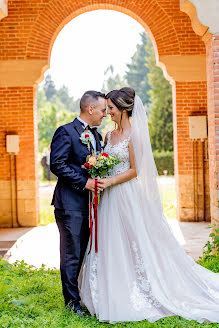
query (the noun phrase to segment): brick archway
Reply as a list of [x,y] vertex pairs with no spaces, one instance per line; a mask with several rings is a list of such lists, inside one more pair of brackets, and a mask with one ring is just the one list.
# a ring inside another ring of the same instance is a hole
[[[18,207],[17,214],[22,225],[35,225],[38,221],[37,168],[35,160],[37,151],[36,111],[35,106],[36,86],[42,77],[44,71],[48,68],[52,46],[60,30],[73,18],[87,11],[102,9],[109,9],[119,11],[128,15],[138,21],[145,29],[151,38],[154,45],[158,63],[163,69],[167,77],[173,85],[175,170],[177,178],[178,192],[178,219],[183,220],[201,220],[209,215],[208,163],[200,164],[199,160],[202,155],[202,145],[198,143],[196,155],[194,157],[192,142],[189,138],[188,115],[207,115],[207,93],[205,59],[206,53],[205,44],[197,34],[193,31],[190,18],[180,10],[179,0],[169,1],[165,0],[138,0],[134,2],[114,0],[92,2],[87,0],[72,2],[68,0],[44,0],[39,3],[35,1],[22,2],[10,0],[8,6],[8,16],[0,21],[0,41],[2,45],[0,52],[0,71],[3,75],[3,81],[0,81],[0,95],[3,100],[0,104],[0,114],[3,122],[7,122],[0,133],[0,143],[4,165],[0,164],[0,183],[8,192],[6,207],[4,196],[0,194],[0,203],[4,204],[4,211],[0,210],[0,225],[7,226],[11,220],[11,209],[9,157],[5,149],[5,134],[13,132],[20,134],[21,145],[17,160]],[[194,174],[199,178],[194,180]]]

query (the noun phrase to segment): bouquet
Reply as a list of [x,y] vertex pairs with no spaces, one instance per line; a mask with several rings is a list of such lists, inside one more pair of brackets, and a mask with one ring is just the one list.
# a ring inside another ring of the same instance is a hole
[[88,173],[91,177],[95,179],[102,178],[107,174],[110,169],[111,169],[120,162],[119,158],[116,156],[112,156],[106,153],[102,152],[103,153],[87,155],[86,162],[83,166],[88,172]]
[[[94,200],[93,197],[91,190],[90,193],[89,207],[90,227],[90,249],[89,253],[90,253],[92,246],[93,232],[93,219],[92,219],[94,216],[95,232],[95,250],[96,254],[98,252],[97,233],[97,205],[99,202],[99,195],[97,192],[97,179],[103,178],[108,172],[111,169],[120,162],[119,158],[116,156],[112,156],[106,153],[102,152],[103,153],[94,153],[87,156],[86,161],[86,162],[82,167],[87,170],[88,174],[92,177],[91,178],[95,179],[95,187]],[[92,213],[94,209],[94,213],[92,215]]]

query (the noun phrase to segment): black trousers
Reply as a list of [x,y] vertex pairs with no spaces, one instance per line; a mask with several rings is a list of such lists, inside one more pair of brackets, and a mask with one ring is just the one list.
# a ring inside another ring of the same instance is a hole
[[64,299],[66,306],[69,302],[74,306],[74,310],[80,308],[80,298],[78,288],[78,278],[85,253],[87,246],[89,238],[89,213],[86,211],[75,211],[69,210],[55,209],[55,217],[56,221],[60,234],[60,266],[62,285]]

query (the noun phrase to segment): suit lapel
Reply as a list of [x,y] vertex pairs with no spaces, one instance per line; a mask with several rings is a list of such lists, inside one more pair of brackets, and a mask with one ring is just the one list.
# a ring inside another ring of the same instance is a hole
[[85,130],[83,126],[81,124],[77,119],[77,118],[72,122],[74,123],[74,127],[80,136],[81,136],[81,135],[84,131]]
[[[84,128],[77,118],[75,118],[74,122],[73,120],[74,126],[74,127],[78,133],[80,137],[82,133],[83,133],[85,129]],[[96,151],[101,151],[101,145],[99,135],[97,131],[96,130],[94,134],[93,132],[94,137],[96,141]],[[90,143],[90,147],[91,151],[94,150],[93,145],[92,147],[92,143]],[[88,147],[85,145],[84,145],[84,146]]]
[[[74,121],[73,120],[75,130],[78,132],[79,136],[81,136],[81,135],[85,130],[85,129],[76,117]],[[90,145],[90,151],[94,150],[91,142]],[[81,144],[87,148],[88,149],[87,145],[86,145],[82,143]]]

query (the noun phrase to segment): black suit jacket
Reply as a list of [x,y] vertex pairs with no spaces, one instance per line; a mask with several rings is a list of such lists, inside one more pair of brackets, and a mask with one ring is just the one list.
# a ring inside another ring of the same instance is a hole
[[[93,148],[90,143],[91,150],[89,151],[86,145],[81,142],[80,137],[84,129],[81,123],[76,118],[74,121],[65,125],[59,127],[54,134],[51,145],[50,166],[51,171],[58,177],[58,181],[56,185],[52,201],[52,205],[59,209],[73,210],[77,210],[81,211],[84,210],[88,211],[89,205],[89,194],[88,190],[84,189],[88,179],[88,175],[85,169],[80,167],[86,162],[86,158],[88,154],[91,154]],[[101,146],[100,142],[102,139],[101,135],[96,131],[94,134],[96,141],[96,150],[101,151]]]

